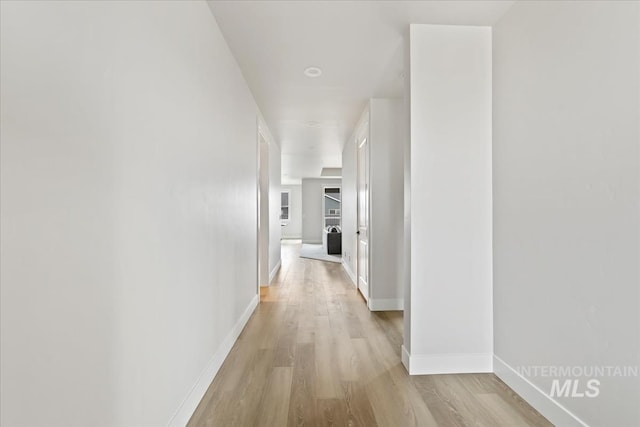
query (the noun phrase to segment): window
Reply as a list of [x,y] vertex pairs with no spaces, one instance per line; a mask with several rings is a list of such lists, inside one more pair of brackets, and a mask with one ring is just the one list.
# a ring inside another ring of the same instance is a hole
[[282,191],[281,194],[281,213],[280,218],[281,222],[286,223],[289,221],[290,198],[290,193],[287,189],[287,191]]
[[337,187],[326,187],[324,190],[324,227],[333,226],[341,226],[341,189]]

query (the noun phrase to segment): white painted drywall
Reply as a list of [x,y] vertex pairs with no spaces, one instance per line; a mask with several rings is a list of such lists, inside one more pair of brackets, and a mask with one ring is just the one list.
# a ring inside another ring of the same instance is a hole
[[302,189],[301,185],[282,185],[282,191],[289,190],[289,220],[286,225],[281,227],[282,233],[282,237],[286,239],[301,239],[302,235]]
[[302,189],[302,239],[303,243],[309,243],[318,244],[322,243],[323,217],[322,207],[324,187],[331,186],[341,187],[341,179],[317,178],[303,178],[301,187]]
[[[494,29],[494,257],[495,355],[512,368],[535,365],[554,366],[640,366],[639,188],[640,100],[640,10],[638,2],[517,2]],[[594,426],[640,426],[640,378],[602,377],[598,398],[559,398],[555,400],[585,423]],[[530,376],[525,377],[548,395],[553,377]],[[559,425],[578,425],[553,416],[553,408],[543,404],[541,411]],[[579,390],[583,392],[587,378],[582,377]],[[515,380],[514,389],[524,381]],[[532,390],[524,387],[522,393]]]
[[8,426],[131,426],[166,425],[197,382],[209,363],[220,355],[221,347],[256,296],[256,163],[256,107],[251,94],[206,4],[198,2],[1,2],[0,48],[1,84],[1,335],[0,424]]
[[409,366],[408,358],[411,352],[411,337],[412,333],[411,324],[411,210],[411,118],[410,112],[411,108],[410,58],[410,28],[408,27],[403,35],[403,108],[401,121],[403,130],[403,157],[404,161],[403,178],[404,197],[403,222],[403,269],[402,276],[404,303],[403,308],[403,344],[401,352],[403,365]]
[[269,278],[271,279],[280,266],[281,260],[281,232],[280,213],[281,191],[281,154],[279,146],[270,136],[269,149],[269,242]]
[[370,261],[369,284],[369,305],[371,309],[387,310],[402,309],[404,300],[403,278],[404,204],[404,187],[403,104],[401,99],[371,99],[369,104],[370,160],[370,208],[369,253]]
[[411,126],[410,130],[411,168],[411,323],[410,372],[415,373],[490,371],[492,348],[491,203],[491,28],[485,27],[410,25],[410,82]]
[[270,179],[269,168],[270,154],[269,145],[262,131],[259,136],[259,163],[258,167],[259,183],[259,190],[258,201],[259,205],[258,248],[258,278],[260,286],[268,286],[270,281],[269,279],[270,269],[270,233],[271,229],[270,224]]
[[356,286],[357,262],[357,150],[357,141],[360,135],[368,135],[368,128],[369,106],[367,106],[361,115],[352,135],[344,144],[342,156],[342,244],[343,263],[348,274]]
[[370,245],[369,306],[370,310],[395,310],[402,309],[404,302],[403,275],[404,271],[404,221],[404,150],[403,101],[399,99],[371,99],[356,126],[353,135],[347,140],[343,149],[343,219],[343,262],[348,270],[349,275],[354,277],[357,273],[356,235],[357,225],[357,142],[366,136],[369,140],[370,184],[370,218],[369,241]]

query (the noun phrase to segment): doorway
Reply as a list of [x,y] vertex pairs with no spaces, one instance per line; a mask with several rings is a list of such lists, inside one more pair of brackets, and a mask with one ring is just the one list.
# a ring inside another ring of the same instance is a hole
[[341,227],[341,187],[324,187],[323,192],[323,228],[334,226]]

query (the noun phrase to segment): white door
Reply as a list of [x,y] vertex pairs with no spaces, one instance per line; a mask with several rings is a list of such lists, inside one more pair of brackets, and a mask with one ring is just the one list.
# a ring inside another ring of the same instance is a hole
[[357,257],[357,268],[358,288],[367,302],[369,291],[368,283],[369,263],[368,229],[369,221],[369,171],[368,152],[369,148],[366,136],[358,142],[357,153],[357,197],[358,201],[357,240],[357,246],[358,250]]

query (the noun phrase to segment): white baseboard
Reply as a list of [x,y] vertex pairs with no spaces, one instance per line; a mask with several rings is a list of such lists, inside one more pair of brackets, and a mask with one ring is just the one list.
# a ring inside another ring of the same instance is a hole
[[302,240],[302,244],[323,244],[323,241],[321,240]]
[[410,375],[454,374],[471,373],[489,373],[493,372],[492,357],[492,353],[434,354],[424,354],[412,355],[403,348],[402,360]]
[[403,310],[404,300],[402,299],[378,299],[370,298],[368,301],[368,306],[371,311],[394,311]]
[[269,282],[270,284],[273,280],[278,271],[281,267],[281,261],[280,259],[274,268],[271,272],[269,278]]
[[500,358],[494,355],[493,359],[494,373],[528,403],[537,410],[553,424],[558,426],[567,427],[587,427],[587,424],[581,420],[558,402],[551,397],[544,391],[528,380]]
[[167,426],[174,427],[182,427],[186,426],[223,363],[243,329],[259,302],[259,296],[256,295],[245,310],[232,329],[228,334],[199,377],[194,385],[169,422]]
[[342,265],[347,274],[355,286],[357,286],[357,282],[355,274],[352,271],[349,266],[343,258],[342,261]]
[[410,354],[407,350],[403,344],[401,347],[401,359],[402,363],[407,371],[408,373],[410,370]]

